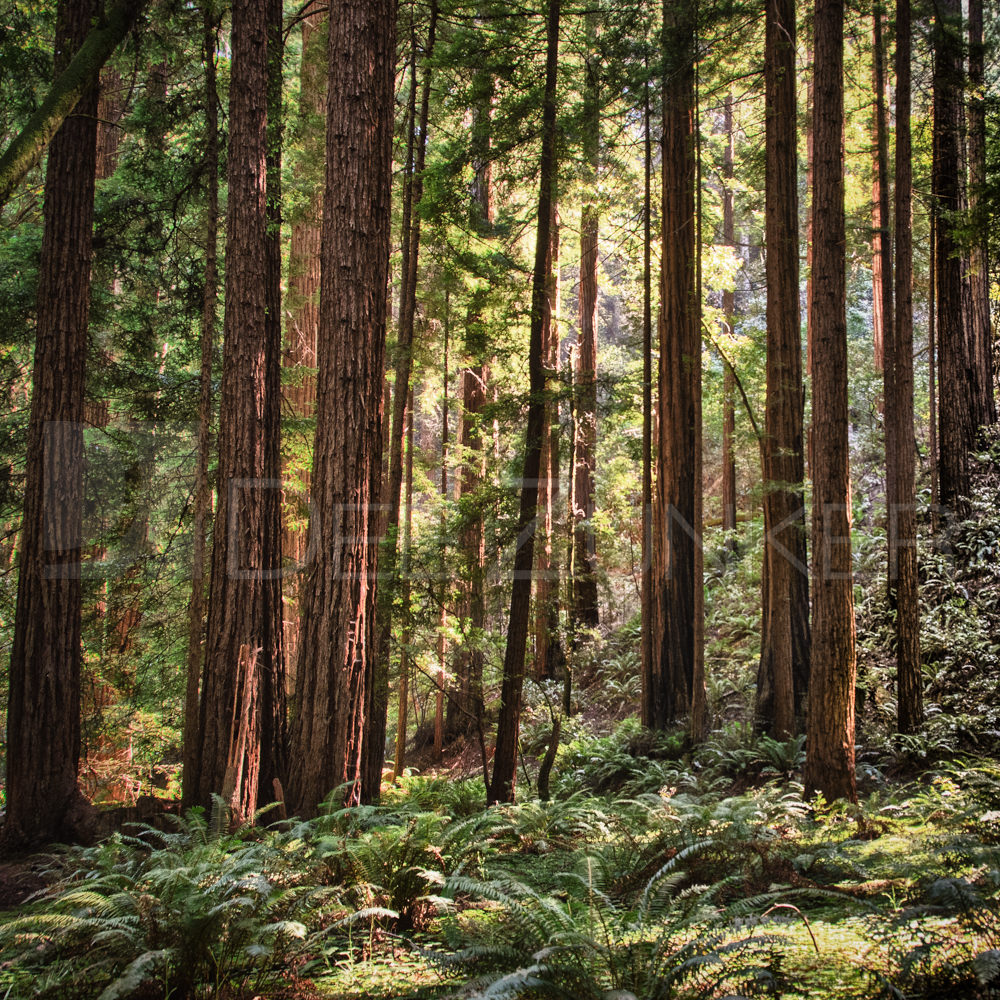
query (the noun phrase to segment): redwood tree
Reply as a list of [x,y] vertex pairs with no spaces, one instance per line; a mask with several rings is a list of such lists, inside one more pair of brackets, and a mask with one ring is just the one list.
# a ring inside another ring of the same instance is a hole
[[419,119],[412,182],[412,216],[408,233],[407,267],[400,306],[400,318],[394,355],[395,380],[389,450],[389,480],[383,497],[387,506],[385,536],[381,544],[380,567],[384,582],[377,604],[376,643],[369,665],[372,671],[366,687],[366,742],[363,752],[362,799],[367,802],[378,801],[384,759],[389,689],[389,666],[394,595],[398,586],[398,537],[403,475],[403,444],[406,402],[409,394],[417,297],[417,276],[421,226],[419,210],[422,194],[432,73],[431,58],[433,54],[438,13],[437,0],[432,0],[427,40],[424,52],[425,67],[421,91]]
[[923,714],[919,632],[920,626],[916,539],[915,450],[913,427],[914,403],[912,275],[912,164],[910,118],[911,96],[911,17],[909,0],[898,0],[896,18],[896,54],[895,247],[896,251],[894,325],[886,340],[884,389],[885,409],[890,602],[895,604],[898,731],[914,732],[922,722]]
[[360,785],[366,678],[371,676],[374,635],[377,506],[381,493],[383,383],[390,224],[396,3],[392,0],[346,0],[329,23],[326,163],[317,391],[317,414],[310,527],[315,553],[301,590],[302,633],[296,684],[296,713],[291,734],[290,799],[297,814],[310,816],[332,788],[346,783],[345,800],[358,801]]
[[763,623],[755,713],[757,726],[783,739],[797,731],[809,675],[809,612],[804,509],[802,486],[804,471],[803,444],[803,404],[799,288],[795,45],[796,33],[794,0],[769,0],[767,5],[765,75],[766,99],[766,182],[767,386],[764,446],[764,512]]
[[963,306],[962,283],[962,262],[955,228],[957,215],[962,206],[962,134],[963,46],[961,0],[941,0],[937,5],[934,32],[934,121],[932,175],[932,198],[936,224],[936,241],[933,265],[936,278],[936,306],[939,389],[939,502],[959,512],[965,508],[962,500],[969,492],[969,452],[974,440],[974,402],[977,397]]
[[[722,484],[721,490],[723,530],[728,533],[734,532],[736,525],[735,402],[735,374],[729,362],[724,360],[723,407]],[[729,247],[735,247],[735,226],[732,182],[734,165],[733,95],[727,94],[724,107],[724,117],[726,137],[723,166],[723,244]],[[727,286],[722,297],[722,308],[724,320],[731,336],[734,332],[735,310],[735,291]],[[736,541],[734,537],[727,537],[727,546],[735,549]]]
[[593,9],[586,14],[587,53],[584,62],[582,124],[584,205],[581,214],[580,245],[579,330],[575,377],[576,415],[574,470],[574,517],[572,590],[573,594],[572,617],[575,626],[596,627],[599,623],[596,546],[594,530],[597,409],[597,381],[598,278],[600,210],[597,191],[600,165],[600,56],[597,48],[598,15]]
[[217,42],[218,22],[213,3],[207,0],[203,10],[203,56],[205,63],[205,143],[204,147],[207,196],[205,223],[205,263],[200,336],[199,403],[196,475],[192,536],[191,598],[188,621],[182,790],[185,807],[194,804],[198,757],[199,701],[204,630],[206,540],[211,504],[211,485],[209,479],[212,413],[212,372],[217,330],[218,280],[217,249],[219,218],[219,140],[215,54]]
[[843,0],[815,0],[815,28],[813,243],[813,463],[812,643],[806,762],[803,777],[807,791],[821,791],[828,799],[845,798],[856,802],[854,713],[856,662],[850,531],[851,527],[848,422],[846,285],[843,148]]
[[268,284],[267,125],[270,5],[235,0],[232,17],[232,65],[230,86],[224,344],[219,433],[218,502],[215,524],[200,717],[200,733],[195,800],[208,805],[213,794],[222,794],[236,819],[246,819],[281,791],[272,782],[283,779],[284,753],[282,724],[285,686],[281,635],[280,470],[278,447],[280,400],[280,332],[274,316],[273,286]]
[[968,208],[978,234],[974,239],[970,250],[968,277],[970,287],[969,334],[971,363],[975,376],[976,399],[974,416],[977,425],[993,424],[997,421],[994,382],[992,323],[990,312],[987,226],[977,217],[983,198],[983,190],[987,180],[986,139],[986,96],[983,0],[970,0],[968,7],[968,89],[969,97],[967,123],[968,183]]
[[[6,813],[2,834],[4,848],[9,851],[53,841],[87,839],[93,832],[92,810],[76,784],[80,749],[81,582],[84,389],[87,348],[97,133],[98,63],[89,74],[74,113],[63,122],[50,144],[45,179],[44,226],[37,298],[37,319],[22,526],[18,562],[18,587],[7,706]],[[61,0],[56,13],[55,72],[57,79],[86,37],[98,8],[92,0]]]
[[653,537],[653,598],[655,614],[650,682],[642,696],[643,724],[661,728],[692,711],[703,687],[703,653],[698,613],[702,576],[698,548],[701,544],[701,319],[697,293],[695,203],[696,152],[694,137],[694,4],[664,5],[664,64],[661,247],[657,468]]
[[[284,577],[283,586],[285,655],[292,687],[297,657],[300,619],[298,592],[307,559],[309,470],[304,458],[311,443],[316,400],[316,381],[311,369],[315,369],[319,316],[321,232],[325,124],[327,12],[318,11],[303,19],[298,116],[301,155],[292,172],[296,184],[305,187],[303,206],[292,219],[289,249],[283,365],[294,375],[291,384],[284,386],[288,415],[282,430],[282,443],[287,455],[283,547],[283,558],[294,571]],[[287,487],[287,478],[301,487],[301,493]]]

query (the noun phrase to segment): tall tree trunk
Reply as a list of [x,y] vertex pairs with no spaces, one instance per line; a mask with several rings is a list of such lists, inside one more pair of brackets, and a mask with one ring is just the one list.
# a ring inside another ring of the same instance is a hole
[[583,92],[582,125],[584,203],[581,214],[579,308],[580,315],[578,348],[576,358],[576,405],[574,529],[573,596],[572,618],[574,627],[594,628],[599,624],[596,553],[594,528],[597,407],[596,369],[597,365],[599,236],[600,207],[597,200],[600,164],[600,63],[597,49],[598,15],[593,9],[586,14],[587,51]]
[[821,791],[828,800],[846,798],[856,802],[854,714],[856,663],[850,531],[851,521],[849,465],[843,140],[843,0],[815,0],[815,62],[813,234],[813,298],[816,310],[813,322],[813,617],[807,755],[803,778],[807,791]]
[[365,733],[365,685],[372,675],[372,645],[376,590],[377,545],[371,540],[377,526],[376,507],[381,498],[382,421],[386,302],[389,259],[391,162],[394,93],[395,1],[391,0],[355,0],[341,5],[329,28],[327,127],[316,429],[311,529],[317,555],[302,588],[302,630],[291,745],[290,798],[296,813],[309,816],[332,788],[346,783],[345,801],[356,802],[360,795],[362,740]]
[[937,336],[940,386],[939,407],[939,487],[941,504],[962,514],[969,491],[969,453],[974,440],[974,378],[963,311],[962,266],[954,221],[962,206],[961,163],[962,90],[964,85],[962,49],[962,13],[960,0],[939,0],[934,31],[934,128],[932,174],[932,194],[936,226],[936,248],[934,265],[937,281]]
[[411,619],[409,612],[411,594],[410,573],[410,557],[412,532],[414,431],[412,389],[407,411],[406,457],[405,468],[405,494],[406,516],[403,526],[402,547],[402,601],[404,610],[403,629],[400,657],[396,745],[393,773],[393,781],[399,780],[405,765],[407,735],[410,663]]
[[264,427],[265,445],[265,467],[275,478],[267,508],[267,544],[271,549],[270,566],[279,568],[278,580],[270,586],[267,606],[269,639],[277,648],[277,654],[259,663],[260,668],[269,670],[267,676],[262,676],[260,691],[261,745],[258,798],[261,804],[284,800],[283,784],[287,773],[287,733],[286,710],[287,686],[284,655],[281,580],[283,573],[281,509],[282,250],[281,246],[282,213],[283,67],[284,55],[283,0],[267,0],[267,58],[266,195],[266,306],[265,327],[266,361],[265,379],[267,396]]
[[219,220],[219,140],[215,52],[217,43],[218,16],[210,0],[203,7],[203,56],[205,63],[204,97],[205,101],[205,143],[204,147],[207,200],[205,219],[205,267],[200,336],[199,406],[196,479],[192,535],[191,598],[188,617],[182,791],[184,808],[197,804],[196,786],[198,762],[199,696],[203,662],[202,651],[205,623],[205,566],[206,540],[212,493],[208,474],[211,445],[212,406],[212,370],[216,338],[218,295],[217,245]]
[[989,296],[988,242],[986,220],[980,218],[983,189],[987,183],[986,160],[986,132],[983,15],[983,0],[969,0],[969,43],[968,165],[969,169],[968,206],[973,225],[979,234],[974,240],[970,251],[969,274],[971,307],[969,321],[969,331],[977,394],[975,419],[978,426],[997,423],[993,366],[993,348]]
[[[94,816],[76,781],[80,749],[81,583],[84,392],[88,329],[96,152],[97,69],[93,67],[72,116],[66,118],[51,142],[46,170],[43,238],[37,298],[37,318],[22,527],[18,563],[18,586],[7,712],[6,816],[2,831],[3,848],[8,852],[50,841],[90,839]],[[61,0],[57,9],[55,56],[56,79],[85,39],[96,10],[91,0]]]
[[[424,70],[419,121],[419,140],[416,144],[412,190],[413,217],[410,226],[406,276],[394,360],[395,373],[394,406],[391,434],[386,529],[380,552],[380,571],[385,582],[377,603],[376,643],[370,663],[372,671],[366,687],[366,738],[363,752],[361,797],[366,802],[378,801],[385,754],[385,736],[387,719],[393,602],[399,585],[397,556],[400,501],[402,482],[402,446],[405,402],[408,394],[412,364],[412,349],[416,308],[416,289],[420,234],[420,217],[418,209],[422,197],[423,175],[426,151],[432,68],[428,60]],[[425,56],[429,61],[433,53],[438,13],[437,0],[432,0]]]
[[[462,466],[459,483],[459,497],[463,522],[459,534],[459,557],[461,584],[460,612],[465,625],[465,640],[455,659],[456,693],[449,699],[446,726],[448,734],[471,733],[481,729],[483,713],[482,676],[484,658],[482,642],[486,621],[485,585],[486,573],[485,527],[483,513],[475,498],[483,480],[485,457],[481,420],[489,377],[488,339],[484,317],[488,292],[481,286],[472,291],[467,313],[464,334],[465,366],[462,373],[462,408],[458,434]],[[470,213],[471,228],[484,240],[491,236],[494,219],[494,204],[491,143],[491,110],[495,83],[487,70],[479,69],[474,76],[471,140],[474,177]]]
[[937,226],[936,215],[932,206],[929,223],[929,245],[928,268],[929,272],[928,291],[928,387],[929,415],[928,428],[929,446],[928,450],[931,479],[931,522],[932,530],[937,531],[938,515],[940,500],[939,469],[939,445],[937,407],[937,334],[936,311],[937,278],[936,267]]
[[887,147],[886,82],[881,3],[875,3],[873,9],[873,54],[872,79],[875,98],[872,126],[874,145],[872,199],[872,267],[873,289],[873,350],[875,371],[880,372],[884,370],[885,341],[892,332],[892,276],[884,274],[885,265],[892,261],[890,231]]
[[536,560],[535,623],[535,676],[539,679],[555,677],[562,658],[559,634],[559,570],[553,554],[559,492],[559,401],[551,397],[553,379],[558,375],[560,290],[559,273],[559,226],[557,203],[554,195],[551,211],[551,235],[550,272],[547,278],[547,301],[542,335],[546,388],[544,431],[539,482],[539,543]]
[[694,6],[689,3],[671,6],[663,4],[665,52],[663,111],[662,241],[659,331],[659,424],[653,546],[655,620],[651,685],[645,694],[642,715],[644,725],[663,728],[690,711],[695,700],[702,652],[696,639],[702,630],[696,618],[702,581],[696,548],[701,545],[700,493],[701,487],[701,339],[700,306],[697,295],[695,192],[696,162],[693,115],[694,102]]
[[755,716],[755,725],[782,740],[798,731],[809,675],[809,607],[804,505],[802,487],[804,474],[803,437],[804,395],[802,381],[799,293],[795,48],[796,30],[794,0],[769,0],[767,7],[765,74],[767,111],[766,122],[767,177],[766,189],[767,383],[764,464],[765,589]]
[[653,493],[652,470],[653,416],[652,390],[653,386],[652,343],[651,256],[652,232],[652,149],[650,83],[648,77],[644,84],[643,100],[644,148],[643,232],[643,414],[642,449],[642,565],[641,598],[641,705],[646,705],[653,687],[653,632],[655,616],[653,597]]
[[[727,535],[726,546],[735,551],[736,539],[730,535],[736,528],[735,397],[735,375],[728,362],[724,362],[723,406],[722,487],[722,526]],[[735,248],[735,230],[732,182],[734,174],[734,139],[732,97],[731,93],[725,97],[724,118],[727,138],[723,166],[723,242],[727,247]],[[727,329],[731,337],[735,332],[735,291],[727,287],[722,296],[722,308]]]
[[235,820],[248,820],[258,806],[273,800],[274,788],[261,782],[279,775],[285,750],[273,722],[283,698],[280,579],[280,466],[278,458],[280,398],[280,335],[272,319],[276,308],[269,285],[268,212],[267,198],[269,37],[274,8],[236,0],[233,11],[229,130],[224,347],[219,434],[218,507],[216,515],[201,704],[197,801],[209,806],[212,794],[223,794]]
[[544,430],[545,373],[541,339],[547,298],[546,278],[550,268],[551,244],[551,211],[556,175],[556,86],[557,82],[560,0],[548,0],[546,59],[536,243],[532,282],[529,358],[529,400],[518,526],[507,640],[504,659],[500,712],[493,772],[487,797],[490,804],[514,801],[517,751],[526,646],[529,623],[535,523],[537,512],[537,486]]
[[910,118],[911,100],[911,16],[909,0],[898,0],[896,12],[896,114],[895,235],[896,253],[894,326],[887,344],[884,390],[885,408],[890,592],[894,592],[896,645],[898,730],[906,734],[919,728],[923,718],[923,690],[920,661],[918,568],[916,542],[915,451],[913,424],[914,403],[912,276],[912,167]]
[[316,353],[319,322],[319,307],[326,81],[325,62],[328,32],[326,12],[317,12],[303,19],[298,118],[302,157],[296,165],[296,179],[310,192],[300,215],[291,220],[286,305],[287,317],[283,363],[293,374],[293,383],[286,388],[287,403],[292,419],[283,425],[283,443],[292,456],[286,468],[286,476],[301,487],[301,491],[286,486],[283,543],[283,558],[295,571],[285,576],[283,590],[284,614],[284,639],[289,687],[293,689],[300,627],[299,590],[303,572],[307,569],[309,469],[303,458],[312,442],[316,399]]
[[[443,394],[441,440],[441,480],[440,484],[441,506],[440,528],[441,532],[440,558],[442,581],[446,580],[446,521],[445,512],[448,499],[448,478],[447,471],[449,432],[449,409],[448,402],[450,311],[449,295],[446,289],[445,297]],[[439,616],[437,642],[438,664],[435,727],[435,748],[439,754],[443,754],[445,727],[445,698],[447,667],[447,625],[446,586],[443,582],[439,592]]]

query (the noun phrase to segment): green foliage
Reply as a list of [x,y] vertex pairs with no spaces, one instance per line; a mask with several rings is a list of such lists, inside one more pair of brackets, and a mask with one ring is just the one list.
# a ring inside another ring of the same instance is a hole
[[873,980],[881,987],[878,995],[896,999],[911,996],[927,997],[994,996],[1000,984],[1000,901],[997,896],[1000,879],[995,856],[992,863],[979,872],[975,881],[960,877],[939,878],[931,884],[922,903],[894,912],[888,921],[872,921],[872,937],[883,966],[872,970]]
[[714,907],[711,888],[679,889],[681,865],[696,848],[678,854],[654,875],[635,898],[624,900],[613,895],[613,883],[599,857],[582,857],[576,870],[556,877],[557,894],[547,894],[512,880],[481,883],[466,879],[449,880],[448,890],[487,902],[498,912],[496,919],[482,925],[451,925],[453,940],[467,939],[464,947],[453,956],[441,956],[446,965],[456,964],[473,972],[472,995],[493,998],[527,996],[577,997],[581,1000],[631,996],[641,1000],[671,997],[730,997],[737,988],[744,997],[771,994],[778,981],[774,937],[738,930]]
[[[248,829],[226,835],[219,820],[194,811],[167,834],[146,826],[133,835],[118,834],[97,847],[73,852],[65,860],[73,869],[25,913],[0,924],[0,944],[7,964],[2,974],[9,987],[37,997],[95,997],[108,1000],[133,996],[154,982],[166,997],[193,997],[227,984],[247,997],[276,980],[312,946],[304,918],[326,902],[327,894],[304,884],[275,839],[254,837]],[[225,813],[220,801],[216,812]]]

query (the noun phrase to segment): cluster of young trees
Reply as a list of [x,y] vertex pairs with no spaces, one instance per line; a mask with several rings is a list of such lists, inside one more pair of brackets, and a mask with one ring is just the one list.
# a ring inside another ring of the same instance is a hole
[[[561,680],[568,713],[574,658],[601,621],[599,418],[620,391],[599,369],[599,340],[631,281],[638,297],[639,497],[642,723],[658,729],[684,722],[693,742],[710,726],[705,669],[705,372],[722,357],[721,525],[734,537],[738,396],[758,450],[765,537],[756,726],[780,738],[807,732],[806,785],[831,797],[856,797],[847,266],[860,255],[847,230],[845,64],[871,67],[869,264],[875,361],[882,368],[890,606],[895,610],[899,730],[910,732],[922,722],[915,495],[913,70],[932,84],[931,217],[931,444],[940,503],[961,514],[978,427],[995,422],[989,280],[986,54],[981,0],[911,13],[909,0],[846,16],[843,0],[769,0],[719,9],[683,0],[653,12],[615,1],[517,10],[489,2],[356,0],[285,10],[280,0],[178,9],[125,2],[105,13],[91,0],[59,0],[55,8],[54,75],[45,101],[28,100],[0,164],[8,227],[40,226],[27,418],[16,551],[17,594],[8,685],[5,845],[87,837],[94,817],[79,784],[88,602],[87,433],[187,392],[197,419],[185,460],[191,483],[179,520],[191,544],[183,644],[183,804],[209,806],[218,795],[240,821],[272,802],[306,816],[336,787],[348,804],[379,798],[394,677],[398,677],[395,773],[404,766],[416,604],[433,610],[434,747],[462,734],[480,746],[489,802],[514,800],[522,700],[530,652],[535,677]],[[168,192],[172,224],[154,247],[180,258],[166,281],[127,258],[101,265],[112,204],[140,227],[143,199],[140,160],[184,179]],[[441,366],[438,502],[423,574],[412,573],[415,389]],[[739,323],[734,273],[762,247],[766,307],[762,422],[733,355]],[[96,328],[127,328],[128,302],[140,318],[122,354],[139,360],[144,382],[103,398]],[[730,68],[737,35],[762,31],[763,87]],[[484,678],[492,633],[502,651],[495,739],[489,731]],[[713,245],[725,248],[728,278],[705,277]],[[497,566],[507,611],[490,611],[488,579]],[[132,485],[154,494],[152,462],[136,462]],[[759,113],[764,153],[740,152]],[[113,55],[138,17],[158,41],[129,40]],[[127,658],[135,610],[123,618],[117,650]],[[763,188],[763,232],[754,230],[753,184]],[[932,62],[912,50],[915,29],[933,41]],[[45,149],[42,213],[30,191]],[[137,608],[136,571],[120,602]],[[124,119],[126,161],[120,165],[116,130]],[[500,466],[517,478],[514,490],[497,483]],[[132,520],[148,541],[149,512]],[[578,236],[566,264],[568,219]],[[705,233],[717,210],[721,239]]]

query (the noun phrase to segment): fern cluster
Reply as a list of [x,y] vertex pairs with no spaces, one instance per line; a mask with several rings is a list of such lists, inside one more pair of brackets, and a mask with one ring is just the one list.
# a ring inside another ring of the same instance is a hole
[[164,833],[146,826],[133,835],[117,834],[95,848],[81,850],[71,856],[78,866],[23,913],[0,925],[0,952],[4,960],[0,981],[13,996],[66,998],[85,997],[113,1000],[134,995],[144,984],[157,983],[163,997],[189,998],[210,985],[216,993],[223,983],[250,995],[285,972],[311,947],[306,919],[327,903],[327,893],[303,882],[276,838],[251,836],[247,830],[229,834],[196,810],[177,822],[175,831]]
[[679,853],[650,878],[639,893],[622,895],[617,892],[616,877],[599,854],[582,858],[576,871],[560,874],[548,893],[511,879],[482,882],[465,878],[449,879],[447,890],[492,908],[494,920],[468,924],[456,917],[446,930],[455,951],[436,955],[441,964],[473,976],[468,985],[474,997],[572,997],[576,1000],[606,1000],[611,997],[653,1000],[771,995],[781,980],[776,937],[755,929],[746,930],[716,905],[713,887],[686,885],[683,864],[707,845],[697,844]]

